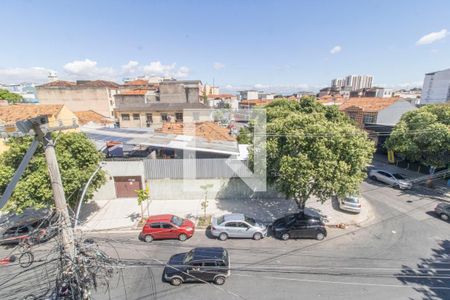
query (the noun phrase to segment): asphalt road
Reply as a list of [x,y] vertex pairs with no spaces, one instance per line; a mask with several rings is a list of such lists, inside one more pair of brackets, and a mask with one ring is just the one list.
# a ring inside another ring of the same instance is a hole
[[[409,191],[400,191],[371,181],[362,184],[363,195],[374,208],[374,218],[358,227],[343,229],[329,229],[327,238],[323,241],[307,240],[295,240],[281,241],[269,237],[259,241],[230,239],[224,242],[210,238],[200,231],[185,243],[174,240],[156,241],[150,244],[139,241],[136,233],[90,234],[109,255],[125,262],[116,268],[114,279],[110,280],[108,289],[104,287],[93,293],[93,299],[331,299],[450,299],[450,224],[438,219],[431,213],[439,199],[436,194],[420,188]],[[163,266],[173,254],[187,251],[197,246],[223,246],[229,250],[232,266],[232,275],[223,286],[208,284],[184,284],[176,288],[162,281]],[[40,267],[22,276],[20,266],[0,266],[0,299],[20,299],[38,289],[45,290],[49,276]],[[53,240],[34,249],[37,258],[44,257],[54,245]],[[3,257],[12,250],[0,246],[0,255]]]
[[[375,218],[363,225],[344,229],[330,229],[327,239],[319,242],[314,240],[297,240],[281,241],[269,237],[260,241],[234,239],[223,242],[210,238],[200,231],[187,242],[171,241],[154,241],[151,245],[138,241],[136,234],[96,234],[97,241],[109,254],[133,264],[143,263],[147,266],[133,265],[118,269],[116,277],[112,280],[110,289],[96,292],[95,299],[318,299],[450,299],[450,224],[440,220],[431,213],[439,199],[434,194],[418,188],[411,191],[400,191],[370,181],[362,185],[363,195],[373,206]],[[197,246],[222,246],[229,250],[233,270],[231,276],[222,287],[211,284],[185,284],[175,288],[161,279],[163,266],[173,254],[187,251]]]

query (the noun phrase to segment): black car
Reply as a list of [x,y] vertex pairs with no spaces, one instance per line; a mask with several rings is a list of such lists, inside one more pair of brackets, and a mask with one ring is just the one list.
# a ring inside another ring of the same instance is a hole
[[55,214],[53,214],[47,218],[35,219],[31,218],[27,220],[23,220],[10,225],[3,229],[0,234],[0,245],[17,244],[24,240],[29,240],[34,243],[39,242],[44,242],[52,238],[57,235],[57,228],[53,226],[49,226],[56,220]]
[[221,285],[225,283],[226,278],[230,276],[230,259],[227,250],[221,247],[201,247],[199,248],[195,248],[188,252],[173,255],[166,266],[163,273],[164,279],[173,285],[177,286],[184,282],[213,282],[218,285]]
[[327,232],[321,216],[316,212],[310,209],[306,208],[302,212],[294,214],[287,215],[281,218],[276,220],[272,225],[272,232],[275,237],[283,240],[287,240],[291,238],[314,238],[318,240],[321,240],[325,238],[327,234]]

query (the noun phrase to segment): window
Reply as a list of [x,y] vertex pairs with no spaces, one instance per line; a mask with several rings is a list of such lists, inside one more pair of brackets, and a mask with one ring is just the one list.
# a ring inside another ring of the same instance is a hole
[[154,223],[150,224],[150,227],[153,228],[160,228],[160,223]]
[[133,120],[140,120],[140,114],[133,114]]
[[217,264],[213,261],[211,262],[205,262],[204,265],[206,267],[215,267],[216,265]]
[[168,114],[166,113],[161,113],[161,121],[166,122],[170,119],[168,119]]
[[175,224],[177,226],[181,226],[183,223],[184,221],[185,220],[177,216],[173,216],[171,219],[171,223]]
[[217,224],[219,225],[223,223],[224,221],[224,216],[221,216],[217,218]]
[[175,116],[176,122],[183,122],[183,113],[175,113]]
[[129,121],[130,119],[130,115],[128,114],[121,114],[122,121]]
[[365,114],[363,117],[363,123],[366,124],[375,124],[377,119],[377,118],[376,114]]
[[234,227],[232,228],[237,227],[235,222],[229,222],[225,224],[225,227]]
[[163,225],[161,227],[165,229],[170,229],[174,227],[170,224],[166,223],[165,223],[160,224]]
[[244,228],[246,229],[250,227],[246,224],[241,222],[238,222],[237,225],[237,227]]

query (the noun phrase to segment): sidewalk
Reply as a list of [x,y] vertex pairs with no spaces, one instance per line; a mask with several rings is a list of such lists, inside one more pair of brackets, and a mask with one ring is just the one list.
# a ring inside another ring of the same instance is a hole
[[[95,201],[95,205],[86,206],[82,211],[82,216],[85,221],[80,223],[79,229],[86,231],[121,230],[134,230],[138,229],[138,223],[140,218],[141,210],[135,198],[122,198],[118,199],[101,201]],[[243,213],[266,223],[270,223],[274,220],[289,213],[293,213],[298,211],[296,202],[283,199],[263,200],[250,199],[240,200],[215,200],[211,199],[207,208],[207,215],[221,215],[229,213]],[[360,214],[354,214],[340,211],[336,202],[330,200],[322,204],[314,199],[310,199],[307,204],[307,207],[315,209],[321,214],[325,216],[327,225],[336,225],[340,224],[353,225],[357,225],[363,222],[367,221],[373,217],[372,209],[369,203],[363,199],[361,200],[363,209]],[[199,216],[203,215],[201,204],[202,200],[158,200],[150,201],[148,211],[151,215],[164,214],[168,213],[195,220]],[[144,204],[144,215],[148,215],[147,210]]]

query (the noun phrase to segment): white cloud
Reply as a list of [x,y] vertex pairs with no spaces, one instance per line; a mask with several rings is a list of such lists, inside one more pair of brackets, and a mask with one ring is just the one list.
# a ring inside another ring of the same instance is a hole
[[123,72],[128,73],[134,73],[138,70],[139,64],[137,61],[130,60],[127,64],[123,65],[122,64],[122,68]]
[[145,75],[156,76],[172,77],[179,78],[186,77],[189,75],[190,71],[188,67],[184,66],[183,66],[179,68],[176,67],[176,63],[168,64],[167,65],[163,64],[159,61],[153,61],[155,62],[150,62],[150,64],[143,66],[142,71]]
[[53,70],[49,69],[40,67],[32,67],[28,68],[8,68],[0,69],[0,83],[4,83],[9,84],[24,82],[34,82],[39,83],[47,81],[48,75]]
[[432,32],[421,37],[416,43],[416,45],[423,45],[430,44],[443,39],[448,35],[448,31],[447,29],[443,29],[437,32]]
[[258,83],[253,85],[244,85],[236,86],[229,84],[221,87],[228,92],[239,92],[237,91],[256,89],[261,90],[265,92],[281,94],[288,94],[297,92],[302,91],[313,91],[317,90],[321,87],[319,86],[306,84],[302,83],[296,84],[284,84],[279,85],[263,84]]
[[219,70],[224,68],[225,66],[224,64],[219,62],[215,62],[213,65],[213,67],[215,70]]
[[336,54],[342,51],[342,47],[338,45],[334,47],[330,50],[330,54]]
[[188,68],[189,67],[183,66],[182,67],[181,66],[175,74],[175,77],[178,78],[184,78],[188,76],[190,72],[190,69]]
[[68,63],[63,66],[63,69],[67,72],[69,76],[80,78],[93,79],[112,79],[117,75],[113,68],[109,67],[98,67],[97,62],[89,59],[83,60],[76,60]]

